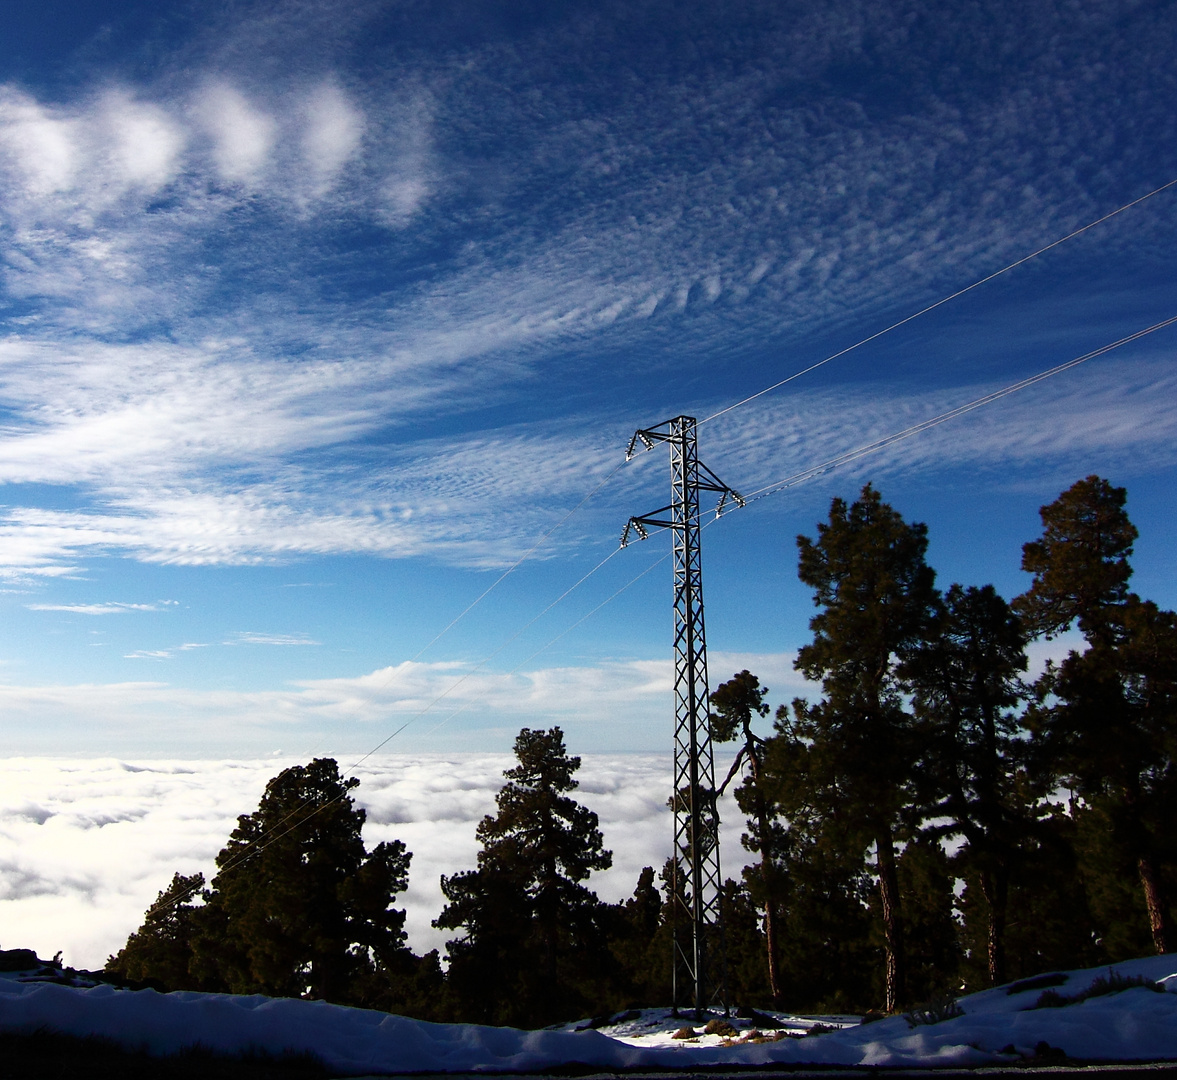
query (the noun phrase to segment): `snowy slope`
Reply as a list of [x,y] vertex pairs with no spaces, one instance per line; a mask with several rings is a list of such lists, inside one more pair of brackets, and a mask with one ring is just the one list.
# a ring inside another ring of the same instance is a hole
[[[651,1010],[609,1027],[534,1031],[425,1023],[372,1011],[297,1000],[180,992],[164,995],[148,990],[134,992],[103,985],[83,988],[30,979],[30,973],[7,973],[0,980],[0,1031],[26,1032],[45,1027],[76,1035],[98,1035],[163,1054],[197,1043],[226,1054],[250,1049],[311,1051],[338,1073],[481,1071],[540,1071],[573,1062],[601,1068],[650,1068],[787,1063],[890,1066],[980,1065],[1031,1057],[1042,1042],[1082,1060],[1177,1060],[1177,955],[1129,961],[1115,966],[1115,975],[1160,982],[1167,993],[1136,987],[1055,1008],[1033,1008],[1044,988],[999,988],[964,997],[957,1002],[964,1015],[914,1028],[904,1016],[807,1037],[751,1042],[707,1036],[692,1040],[669,1038],[669,1030],[686,1022],[669,1020],[663,1010]],[[1072,998],[1109,973],[1107,968],[1061,973],[1052,992]],[[799,1032],[814,1022],[794,1017],[784,1028]]]

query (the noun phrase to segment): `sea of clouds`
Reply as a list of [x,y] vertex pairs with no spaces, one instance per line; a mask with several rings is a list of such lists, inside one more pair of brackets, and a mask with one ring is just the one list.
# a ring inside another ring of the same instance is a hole
[[[142,760],[29,757],[0,759],[0,948],[34,948],[45,958],[60,950],[67,965],[95,970],[123,944],[174,872],[213,874],[215,858],[241,814],[255,810],[267,781],[295,760],[275,757],[251,760]],[[409,943],[417,951],[443,947],[446,936],[429,925],[443,905],[439,876],[474,867],[478,846],[474,835],[477,822],[494,808],[494,798],[514,760],[510,754],[387,755],[371,758],[352,771],[361,781],[353,796],[369,815],[363,836],[369,848],[382,840],[402,839],[413,854],[408,891],[396,902],[406,908]],[[643,865],[659,868],[670,853],[672,823],[665,803],[671,786],[671,760],[666,754],[583,755],[578,798],[598,814],[606,846],[613,851],[613,867],[588,882],[603,900],[617,901],[631,894]],[[739,843],[743,822],[729,791],[722,803],[724,872],[734,877],[749,857]],[[732,751],[725,747],[716,762],[718,778],[726,774]]]

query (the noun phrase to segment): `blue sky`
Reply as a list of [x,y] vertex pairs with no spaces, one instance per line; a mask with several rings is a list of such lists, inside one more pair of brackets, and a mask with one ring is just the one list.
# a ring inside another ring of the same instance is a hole
[[[667,552],[665,535],[621,551],[553,609],[537,615],[613,550],[625,519],[665,501],[667,462],[653,453],[616,470],[631,432],[682,412],[706,418],[1177,177],[1177,7],[1154,3],[804,4],[600,3],[76,3],[15,0],[0,11],[0,719],[7,753],[208,755],[363,753],[411,719],[389,750],[506,750],[519,726],[562,723],[574,751],[660,750],[670,745],[670,567],[664,562],[589,615]],[[1021,591],[1020,545],[1038,534],[1037,508],[1092,471],[1126,486],[1139,529],[1136,588],[1174,607],[1177,329],[1167,329],[951,423],[725,517],[703,535],[712,683],[749,665],[782,701],[803,689],[789,666],[813,609],[795,578],[795,538],[869,479],[910,519],[927,521],[939,578]],[[701,457],[732,486],[749,492],[1176,314],[1176,187],[820,369],[700,426]],[[599,484],[601,488],[456,626],[434,638]]]

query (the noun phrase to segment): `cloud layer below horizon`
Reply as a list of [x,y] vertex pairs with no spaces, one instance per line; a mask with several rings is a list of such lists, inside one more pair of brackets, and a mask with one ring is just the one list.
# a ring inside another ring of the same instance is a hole
[[[4,927],[3,948],[33,948],[46,959],[61,949],[67,965],[98,969],[140,924],[144,913],[175,872],[214,874],[214,859],[236,824],[236,815],[254,811],[267,781],[295,760],[280,758],[245,761],[127,761],[112,759],[21,758],[0,760],[0,920]],[[410,945],[418,952],[443,947],[446,935],[429,926],[443,904],[439,877],[475,866],[475,825],[493,806],[511,755],[389,755],[370,759],[352,773],[362,779],[354,798],[369,814],[363,837],[368,848],[383,840],[401,839],[413,854],[409,891],[396,902],[407,910]],[[578,799],[599,815],[606,847],[613,851],[613,867],[589,881],[602,899],[615,903],[631,894],[643,865],[661,867],[671,848],[671,821],[665,805],[671,768],[667,755],[641,755],[583,755]],[[748,856],[739,845],[740,816],[729,795],[722,806],[725,874],[735,876]],[[725,773],[731,755],[722,750],[716,766]]]

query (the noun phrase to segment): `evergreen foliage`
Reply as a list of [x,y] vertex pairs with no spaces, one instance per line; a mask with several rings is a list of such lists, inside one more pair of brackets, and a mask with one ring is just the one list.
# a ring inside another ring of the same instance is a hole
[[203,986],[189,970],[198,908],[189,901],[202,892],[206,881],[201,873],[185,877],[177,872],[166,890],[161,891],[145,916],[143,925],[130,935],[125,946],[107,961],[105,970],[110,974],[126,980],[151,984],[162,990],[197,990],[215,988]]
[[975,880],[989,913],[986,949],[989,982],[994,986],[1006,982],[1004,935],[1010,880],[1022,856],[1022,842],[1033,831],[1036,797],[1027,787],[1020,717],[1016,709],[1025,695],[1020,676],[1026,669],[1025,640],[1020,621],[991,586],[965,588],[953,584],[943,600],[938,624],[905,667],[911,686],[920,742],[920,801],[922,813],[933,821],[930,836],[964,839],[955,861],[960,877]]
[[316,759],[307,765],[288,768],[268,783],[257,812],[240,816],[228,843],[216,858],[219,872],[201,896],[202,904],[172,903],[177,897],[190,898],[203,884],[202,876],[176,876],[121,952],[110,960],[107,969],[130,978],[156,981],[168,989],[190,988],[317,998],[345,1004],[368,1004],[371,998],[389,1000],[392,988],[428,978],[429,961],[418,962],[405,947],[404,911],[392,908],[395,897],[407,887],[410,856],[400,841],[385,842],[366,852],[361,836],[365,815],[348,794],[359,782],[341,777],[334,759]]
[[395,896],[407,888],[410,856],[400,841],[385,842],[366,853],[361,835],[366,812],[356,807],[349,793],[360,781],[341,777],[334,759],[316,759],[306,766],[291,766],[269,782],[257,812],[239,817],[237,827],[216,859],[220,872],[213,878],[194,942],[192,970],[200,977],[223,982],[231,992],[313,997],[338,1002],[352,1000],[353,986],[372,969],[397,963],[405,947],[404,912],[390,907]]
[[823,687],[822,699],[815,705],[795,704],[795,735],[807,745],[812,798],[824,814],[841,817],[853,843],[874,851],[886,958],[886,1007],[891,1012],[906,1000],[903,918],[896,863],[904,810],[910,799],[916,748],[913,719],[905,704],[901,665],[923,643],[935,621],[937,599],[933,572],[926,562],[927,530],[923,524],[909,524],[868,484],[853,505],[833,499],[828,522],[819,524],[817,540],[798,536],[800,581],[814,589],[814,601],[820,612],[809,622],[815,638],[799,651],[796,667]]
[[1044,527],[1041,539],[1023,545],[1022,569],[1035,576],[1031,587],[1016,603],[1031,632],[1049,637],[1063,632],[1075,622],[1089,640],[1110,629],[1106,616],[1124,603],[1132,571],[1128,560],[1138,533],[1125,512],[1126,490],[1115,486],[1094,474],[1076,483],[1052,503],[1039,510]]
[[[1168,826],[1177,809],[1177,617],[1128,591],[1136,530],[1125,513],[1125,492],[1098,477],[1086,477],[1042,510],[1043,536],[1023,549],[1033,585],[1010,606],[990,587],[953,586],[941,597],[925,562],[926,531],[907,524],[868,486],[852,506],[836,498],[815,539],[800,537],[800,578],[815,590],[814,641],[801,650],[796,667],[823,685],[820,701],[779,708],[773,735],[760,747],[756,800],[742,799],[751,850],[771,850],[780,939],[778,984],[784,1003],[798,1010],[867,1007],[876,994],[895,1007],[905,977],[908,1000],[1028,976],[1049,968],[1101,964],[1167,944],[1177,886],[1177,845]],[[1024,683],[1027,637],[1058,635],[1073,625],[1084,634],[1088,647],[1051,666],[1032,688]],[[765,702],[754,674],[740,672],[716,703],[718,735],[728,737]],[[861,974],[882,953],[884,978],[864,995]],[[748,868],[748,893],[763,914],[766,903],[757,868]],[[1062,786],[1074,795],[1060,804]]]
[[1170,812],[1177,806],[1177,616],[1127,591],[1132,570],[1128,560],[1137,532],[1125,512],[1126,492],[1093,475],[1075,484],[1042,511],[1043,538],[1024,547],[1023,568],[1034,574],[1034,582],[1018,603],[1039,633],[1057,633],[1076,622],[1087,642],[1085,652],[1071,651],[1059,665],[1050,665],[1038,683],[1028,723],[1041,747],[1047,781],[1070,785],[1105,822],[1121,861],[1133,865],[1140,882],[1155,950],[1162,954],[1170,948],[1172,916],[1167,898],[1164,867],[1174,862]]
[[592,1009],[595,994],[608,991],[613,973],[604,930],[605,917],[597,897],[581,883],[594,871],[609,868],[612,854],[604,849],[596,815],[567,795],[579,785],[574,778],[581,759],[567,756],[560,727],[545,731],[521,730],[514,747],[518,764],[504,773],[507,782],[496,797],[497,815],[485,817],[476,830],[481,846],[477,869],[442,879],[442,891],[449,902],[433,925],[465,932],[448,943],[451,988],[464,1015],[487,1022],[523,1026],[574,1018]]
[[602,909],[607,921],[607,935],[615,973],[615,985],[611,1003],[616,1008],[654,1007],[670,1000],[672,991],[670,977],[671,943],[668,905],[664,902],[656,882],[653,868],[646,866],[641,872],[632,897],[620,904]]

